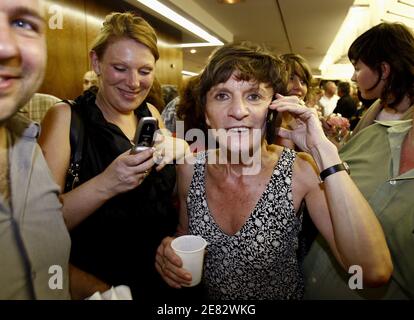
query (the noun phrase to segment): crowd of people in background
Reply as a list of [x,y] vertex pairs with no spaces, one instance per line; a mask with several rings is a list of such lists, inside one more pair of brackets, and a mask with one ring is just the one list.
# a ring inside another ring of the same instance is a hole
[[[36,92],[42,83],[47,60],[45,24],[39,0],[13,0],[0,4],[0,76],[0,299],[86,299],[96,292],[105,292],[118,285],[128,285],[133,299],[140,301],[202,299],[220,300],[269,299],[414,299],[414,126],[414,36],[408,28],[398,23],[380,23],[357,37],[349,48],[348,56],[355,69],[352,79],[326,79],[316,82],[305,59],[294,53],[276,55],[256,44],[244,42],[227,44],[215,50],[200,73],[187,81],[180,88],[157,81],[155,68],[159,55],[156,32],[146,20],[129,12],[109,14],[91,46],[91,67],[81,80],[84,90],[71,101]],[[171,247],[171,240],[182,234],[202,235],[208,242],[202,284],[194,291],[183,290],[191,281],[191,276]],[[138,122],[145,117],[155,117],[158,129],[153,146],[137,154],[131,153]],[[183,120],[185,132],[196,128],[205,135],[203,140],[189,141],[175,135],[177,121]],[[362,269],[363,288],[351,289],[348,283],[350,269],[355,265]],[[50,266],[61,266],[60,291],[50,285]],[[241,154],[259,155],[259,162],[241,160]],[[23,22],[27,17],[32,25],[28,30]],[[205,143],[212,138],[214,149]]]

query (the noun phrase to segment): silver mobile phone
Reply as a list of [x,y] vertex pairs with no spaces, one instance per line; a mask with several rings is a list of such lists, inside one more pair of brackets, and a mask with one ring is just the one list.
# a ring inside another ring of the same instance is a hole
[[137,127],[134,139],[134,144],[131,149],[130,153],[135,154],[145,150],[152,147],[153,143],[154,135],[158,127],[158,123],[156,118],[152,117],[144,117],[140,119]]

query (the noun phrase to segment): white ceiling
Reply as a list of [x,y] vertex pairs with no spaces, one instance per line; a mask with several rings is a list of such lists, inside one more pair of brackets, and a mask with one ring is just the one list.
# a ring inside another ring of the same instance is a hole
[[[274,52],[279,54],[291,52],[301,54],[308,62],[315,76],[321,73],[319,68],[335,37],[343,24],[348,12],[352,5],[369,7],[371,11],[370,15],[360,16],[356,22],[351,22],[342,34],[340,42],[340,49],[335,51],[332,57],[334,61],[347,62],[346,53],[350,43],[356,36],[381,20],[383,12],[389,12],[390,5],[400,5],[401,0],[243,0],[238,4],[232,5],[220,4],[218,0],[158,0],[201,27],[224,42],[239,41],[243,40],[256,42],[265,45]],[[183,48],[184,58],[184,70],[198,72],[204,67],[207,58],[215,47],[198,47],[195,54],[190,53],[190,48]],[[183,42],[204,42],[157,13],[140,4],[135,0],[125,0],[130,3],[168,23],[173,28],[183,31]],[[407,5],[403,10],[407,11]]]
[[[221,4],[216,0],[158,0],[162,3],[170,7],[190,20],[199,25],[224,42],[247,40],[266,45],[270,49],[278,53],[294,52],[300,54],[306,58],[315,74],[319,74],[319,66],[354,1],[355,0],[245,0],[238,4],[232,5]],[[184,70],[196,72],[202,69],[208,56],[215,47],[199,47],[196,54],[189,53],[191,48],[184,48]],[[155,12],[133,0],[126,1],[153,15],[161,17]],[[194,38],[184,35],[184,42],[194,42]],[[177,28],[172,22],[162,18],[166,22],[170,23],[172,27]]]
[[[285,53],[292,52],[300,54],[306,58],[314,72],[318,74],[318,68],[354,0],[247,0],[236,5],[226,5],[220,4],[215,0],[193,0],[209,14],[214,17],[234,36],[234,41],[248,40],[263,44],[277,53]],[[200,59],[192,56],[187,48],[185,52],[185,68],[196,70],[202,68],[205,57]],[[214,24],[205,26],[213,31],[215,31]],[[180,0],[183,2],[191,0]]]

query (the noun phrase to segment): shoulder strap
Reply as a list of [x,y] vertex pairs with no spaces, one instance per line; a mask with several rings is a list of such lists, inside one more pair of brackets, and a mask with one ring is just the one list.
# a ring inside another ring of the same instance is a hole
[[62,100],[71,106],[71,112],[70,135],[71,157],[71,162],[80,163],[82,156],[83,145],[84,129],[84,125],[80,113],[80,107],[75,101],[71,100]]
[[70,142],[71,152],[69,172],[68,173],[73,177],[73,181],[66,185],[66,189],[71,190],[78,183],[79,179],[78,174],[79,176],[80,164],[82,159],[82,155],[84,138],[84,124],[80,114],[80,110],[81,106],[72,100],[62,100],[71,106],[71,112],[70,135]]
[[152,115],[151,111],[149,109],[148,105],[146,101],[145,101],[136,109],[135,113],[139,118],[146,117],[151,117]]

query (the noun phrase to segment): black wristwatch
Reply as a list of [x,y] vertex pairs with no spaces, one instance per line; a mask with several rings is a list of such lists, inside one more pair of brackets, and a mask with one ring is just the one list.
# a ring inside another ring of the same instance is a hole
[[321,172],[320,173],[320,178],[322,182],[330,175],[331,175],[337,172],[345,170],[349,175],[350,173],[350,169],[347,163],[346,162],[342,162],[342,163],[335,165],[325,169]]

